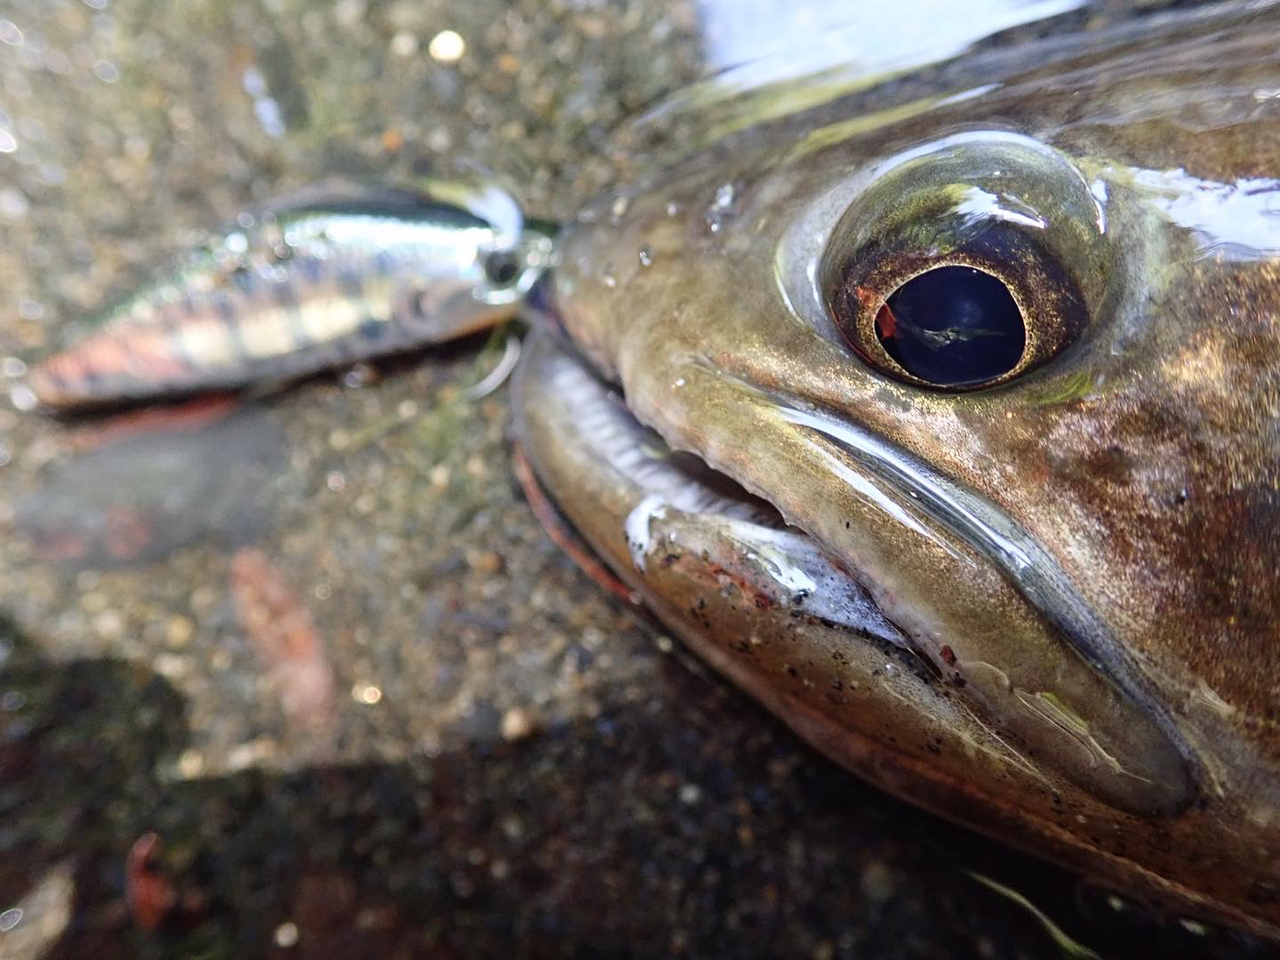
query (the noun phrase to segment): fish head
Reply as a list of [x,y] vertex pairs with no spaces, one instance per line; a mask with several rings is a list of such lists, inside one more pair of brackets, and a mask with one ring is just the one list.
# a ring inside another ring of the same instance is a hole
[[[672,168],[638,175],[588,209],[566,232],[554,283],[560,325],[596,374],[619,389],[630,413],[674,450],[692,455],[766,503],[879,608],[922,674],[908,693],[866,675],[856,698],[837,649],[753,627],[752,643],[726,647],[730,673],[829,755],[910,799],[1113,882],[1174,899],[1185,909],[1275,933],[1280,927],[1280,547],[1280,178],[1280,18],[1268,8],[1171,16],[1131,27],[972,53],[921,80],[900,75],[720,134]],[[706,617],[679,630],[693,638],[712,629]]]

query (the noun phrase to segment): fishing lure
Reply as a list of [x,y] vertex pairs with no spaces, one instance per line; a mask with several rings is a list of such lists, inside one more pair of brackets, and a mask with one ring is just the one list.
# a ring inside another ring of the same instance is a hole
[[512,199],[496,188],[441,182],[422,190],[380,189],[295,198],[241,219],[234,228],[210,239],[202,249],[96,318],[97,333],[33,369],[28,384],[40,402],[52,408],[68,408],[292,380],[330,368],[465,336],[509,318],[551,259],[552,234],[536,225],[525,223]]

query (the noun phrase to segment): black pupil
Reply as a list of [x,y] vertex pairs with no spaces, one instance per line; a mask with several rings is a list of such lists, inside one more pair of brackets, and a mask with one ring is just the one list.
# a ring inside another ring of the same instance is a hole
[[1012,370],[1022,357],[1027,337],[1022,313],[1003,282],[979,270],[963,266],[943,266],[926,272],[907,281],[890,295],[875,319],[876,333],[889,355],[911,375],[938,386],[966,386],[990,381]]
[[485,263],[486,274],[491,282],[500,286],[508,285],[516,279],[519,267],[514,255],[509,252],[500,252],[489,255]]

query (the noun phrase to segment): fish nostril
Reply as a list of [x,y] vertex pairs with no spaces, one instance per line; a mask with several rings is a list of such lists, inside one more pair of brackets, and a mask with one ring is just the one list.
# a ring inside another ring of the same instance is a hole
[[911,375],[933,385],[950,387],[971,385],[991,381],[1013,371],[1024,355],[1027,333],[1021,310],[1004,283],[994,276],[971,267],[954,265],[934,268],[909,279],[892,292],[876,314],[875,333],[889,356]]

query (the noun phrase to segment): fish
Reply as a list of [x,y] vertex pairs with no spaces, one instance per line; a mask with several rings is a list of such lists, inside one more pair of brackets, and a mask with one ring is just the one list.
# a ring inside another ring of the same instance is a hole
[[[534,231],[519,307],[531,329],[512,383],[517,459],[530,499],[603,562],[588,569],[624,602],[639,600],[699,655],[837,763],[917,805],[1194,917],[1280,939],[1280,521],[1280,60],[1280,10],[1271,2],[1156,13],[1094,29],[1035,32],[1017,44],[977,47],[920,71],[826,72],[715,101],[715,122],[699,124],[700,94],[670,150],[634,153],[618,182],[555,233]],[[120,379],[81,346],[32,371],[32,390],[50,407],[223,386],[289,370],[291,350],[309,354],[307,369],[359,355],[298,336],[258,369],[245,349],[221,367],[200,354],[179,375],[148,359]],[[271,312],[255,302],[219,317],[223,329],[246,329]],[[279,284],[305,283],[305,256],[279,263]],[[112,322],[99,343],[128,343],[140,329]],[[453,237],[469,264],[493,244]]]
[[621,182],[565,226],[548,301],[559,333],[529,343],[514,392],[522,447],[545,493],[608,565],[685,643],[835,761],[916,804],[1183,912],[1276,936],[1280,929],[1280,166],[1280,14],[1270,4],[1200,10],[969,54],[938,69],[947,80],[928,93],[896,76],[781,114],[749,107],[672,166]]

